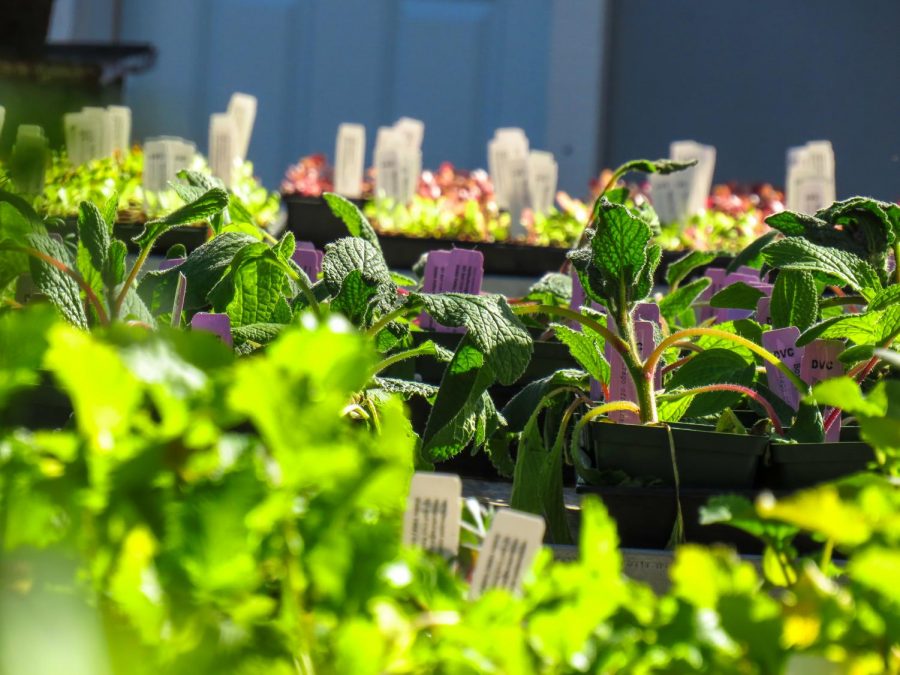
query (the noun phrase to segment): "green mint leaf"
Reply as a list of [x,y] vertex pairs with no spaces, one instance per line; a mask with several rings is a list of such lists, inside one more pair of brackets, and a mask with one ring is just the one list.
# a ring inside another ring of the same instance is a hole
[[556,272],[546,274],[530,287],[522,300],[542,304],[568,307],[572,296],[572,279],[570,275]]
[[511,310],[505,299],[499,295],[472,295],[456,293],[438,294],[411,294],[409,298],[421,301],[426,311],[439,323],[447,327],[468,327],[467,337],[484,357],[484,365],[493,370],[501,384],[511,385],[521,377],[530,361],[533,347],[530,335],[519,319]]
[[848,339],[858,344],[867,344],[877,341],[880,334],[880,312],[871,312],[866,314],[855,314],[843,315],[827,319],[812,326],[802,333],[797,341],[797,346],[803,346],[818,338]]
[[224,190],[217,188],[212,188],[197,199],[162,218],[147,222],[144,231],[132,240],[142,248],[146,248],[154,243],[157,238],[173,227],[198,223],[208,221],[214,216],[221,213],[228,205],[228,195]]
[[681,171],[691,167],[697,164],[697,160],[692,160],[684,162],[667,159],[650,160],[642,159],[630,161],[620,167],[616,172],[623,175],[627,172],[632,171],[640,172],[650,174],[657,173],[665,175]]
[[852,346],[845,349],[839,354],[838,358],[844,365],[852,365],[862,361],[867,361],[873,357],[877,345],[871,344],[861,344]]
[[503,409],[502,414],[507,423],[506,431],[515,432],[521,432],[545,396],[553,390],[563,386],[570,386],[585,390],[588,388],[588,374],[584,371],[572,369],[565,369],[529,383],[513,396]]
[[202,309],[209,306],[208,295],[214,286],[218,283],[238,252],[246,246],[258,243],[256,239],[246,234],[228,232],[214,238],[194,250],[180,266],[164,271],[151,271],[144,275],[139,286],[139,293],[145,302],[154,312],[167,311],[173,304],[179,271],[188,279],[184,309],[189,311]]
[[185,204],[190,203],[198,199],[211,188],[204,188],[199,186],[188,184],[178,181],[170,181],[168,184],[173,191],[178,195]]
[[[368,328],[380,316],[399,306],[400,302],[395,284],[388,269],[380,250],[364,239],[348,237],[331,243],[326,246],[322,267],[324,284],[333,297],[338,296],[344,288],[344,298],[341,302],[341,311],[348,316],[364,318],[364,322],[358,325]],[[359,278],[364,285],[372,289],[372,293],[358,293],[359,289],[356,282],[352,282],[353,294],[349,293],[350,285],[345,286],[346,277],[354,271],[358,273]],[[350,306],[345,303],[352,299],[364,304]]]
[[102,216],[104,221],[108,227],[110,233],[112,233],[114,228],[118,221],[119,195],[118,191],[114,191],[103,207]]
[[96,270],[101,271],[105,265],[111,241],[110,230],[100,210],[92,202],[82,202],[79,207],[78,225],[79,240],[85,247],[90,255],[91,262]]
[[[751,387],[755,376],[755,366],[733,351],[726,349],[709,349],[693,356],[676,370],[666,382],[667,391],[678,389],[689,389],[710,384],[734,384]],[[700,394],[694,397],[685,413],[685,417],[702,417],[716,414],[729,407],[734,407],[743,397],[742,393],[722,391]]]
[[[651,231],[649,226],[636,214],[625,207],[602,199],[597,202],[595,213],[596,228],[587,247],[568,253],[589,298],[606,305],[616,315],[629,312],[634,302],[643,298],[636,292],[646,286],[646,280],[653,277],[651,253],[656,256],[656,247],[650,247]],[[626,306],[618,307],[623,299]]]
[[673,262],[668,267],[666,273],[666,281],[672,288],[676,287],[694,270],[709,264],[716,258],[715,252],[691,251],[684,256]]
[[787,432],[787,437],[799,443],[821,443],[824,439],[824,422],[821,410],[815,403],[802,400],[792,426]]
[[764,292],[743,282],[736,282],[724,288],[710,298],[710,306],[717,308],[723,308],[753,310],[756,308],[758,300],[766,294]]
[[879,292],[869,304],[867,309],[875,311],[886,309],[888,307],[900,303],[900,284],[894,284]]
[[260,323],[283,323],[290,320],[290,311],[287,307],[284,292],[288,282],[285,265],[274,249],[261,241],[242,248],[234,258],[226,273],[209,295],[214,311],[228,313],[233,328]]
[[763,249],[778,236],[778,231],[770,231],[758,238],[735,256],[726,268],[728,272],[732,272],[737,271],[739,267],[744,266],[752,267],[757,269],[761,268],[764,263]]
[[662,254],[662,248],[658,245],[652,243],[647,250],[647,259],[643,267],[633,290],[633,296],[635,301],[642,300],[648,297],[652,291],[654,286],[655,272],[661,260]]
[[802,332],[814,324],[818,318],[818,290],[813,275],[807,272],[784,270],[777,277],[771,297],[771,316],[773,328],[781,328],[795,325]]
[[388,393],[395,393],[400,395],[407,400],[413,396],[417,396],[427,399],[431,399],[437,395],[438,391],[438,386],[425,383],[401,379],[382,377],[375,377],[372,381],[373,387],[384,391]]
[[664,296],[658,303],[659,308],[662,315],[670,325],[674,325],[682,314],[689,309],[703,291],[711,284],[712,280],[707,277],[701,277],[675,289]]
[[[33,257],[28,257],[32,278],[36,287],[57,307],[64,318],[77,327],[87,329],[88,323],[81,297],[79,286],[71,276],[48,263]],[[74,264],[65,245],[46,234],[34,233],[26,236],[27,245],[71,268]]]
[[557,339],[568,347],[569,352],[582,368],[588,372],[592,378],[605,383],[609,383],[610,371],[610,365],[603,356],[605,341],[602,337],[586,328],[581,331],[577,331],[565,325],[554,323],[550,325]]
[[177,173],[177,177],[183,180],[189,185],[193,187],[200,188],[204,193],[215,188],[225,189],[224,182],[220,179],[209,174],[193,170],[183,169]]
[[107,287],[112,288],[116,287],[124,281],[126,270],[127,246],[120,240],[113,240],[109,248],[107,258],[101,271],[103,282]]
[[267,344],[277,338],[285,327],[285,324],[279,323],[253,323],[232,329],[232,337],[236,347],[248,342],[252,342],[261,345]]
[[343,222],[352,236],[365,240],[380,252],[381,248],[376,232],[360,209],[352,202],[334,193],[326,192],[323,197],[334,215]]
[[843,284],[869,298],[873,297],[883,289],[877,273],[870,265],[856,255],[839,249],[816,245],[800,237],[787,237],[766,246],[763,250],[769,264],[780,269],[823,273],[837,279]]
[[378,294],[377,286],[370,284],[364,279],[360,270],[353,270],[344,277],[339,292],[332,297],[331,309],[342,314],[353,324],[357,326],[365,326],[369,324],[372,310],[371,301]]
[[398,286],[403,287],[414,287],[419,283],[414,279],[405,275],[392,271],[390,273],[392,281]]
[[123,302],[120,313],[119,318],[123,320],[135,320],[148,325],[152,327],[156,325],[156,321],[152,314],[134,288],[130,288]]

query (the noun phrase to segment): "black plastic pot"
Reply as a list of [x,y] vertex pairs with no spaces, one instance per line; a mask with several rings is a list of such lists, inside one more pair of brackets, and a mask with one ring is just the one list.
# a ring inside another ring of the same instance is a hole
[[24,428],[34,430],[62,428],[67,424],[74,412],[69,397],[55,385],[50,374],[45,372],[38,384],[18,390],[0,411],[0,428]]
[[[627,548],[664,549],[669,542],[676,522],[677,508],[675,489],[670,487],[612,487],[579,485],[576,491],[582,494],[594,494],[599,496],[616,524],[621,546]],[[681,504],[684,521],[686,542],[709,544],[719,543],[733,546],[741,553],[750,554],[762,552],[762,545],[759,540],[737,529],[724,525],[700,525],[700,508],[721,491],[696,489],[683,489],[681,493]],[[736,493],[752,500],[757,494],[752,491],[743,491]]]
[[[202,245],[207,240],[208,230],[206,226],[181,226],[173,228],[161,235],[154,246],[154,254],[163,255],[170,247],[176,244],[182,244],[189,253]],[[129,223],[117,223],[114,228],[114,233],[117,238],[123,240],[131,253],[137,253],[139,249],[133,240],[137,236],[143,231],[144,227],[141,223],[127,222]],[[62,226],[47,228],[65,237],[77,233],[77,222],[73,219],[68,219]]]
[[21,56],[30,56],[41,53],[46,42],[53,8],[54,0],[5,0],[3,10],[3,19],[0,23],[0,45],[13,54]]
[[[484,254],[484,270],[486,274],[539,277],[545,273],[559,270],[565,261],[568,249],[557,247],[545,247],[503,242],[477,242],[432,238],[409,237],[398,235],[380,235],[380,242],[387,264],[394,269],[409,269],[427,252],[452,247],[477,250]],[[283,194],[282,199],[288,210],[288,227],[300,240],[309,241],[321,248],[338,238],[347,236],[346,227],[331,211],[322,198]],[[685,251],[665,251],[656,274],[657,283],[663,283],[668,265],[685,255]],[[725,266],[731,261],[731,257],[718,257],[709,266]],[[702,274],[704,266],[692,271],[691,277]],[[365,200],[353,200],[362,209],[365,205]]]
[[[758,469],[769,441],[764,437],[720,433],[712,431],[682,428],[673,425],[672,431],[680,484],[683,488],[732,489],[750,489],[754,487]],[[633,478],[655,481],[664,486],[673,486],[675,482],[668,432],[661,427],[605,423],[589,424],[585,437],[589,456],[594,458],[595,466],[602,470],[621,471]]]
[[[765,471],[765,483],[768,488],[788,490],[798,489],[833,480],[864,470],[876,459],[874,450],[866,443],[859,441],[846,441],[825,443],[782,444],[771,443],[769,464]],[[847,437],[842,432],[842,439]]]

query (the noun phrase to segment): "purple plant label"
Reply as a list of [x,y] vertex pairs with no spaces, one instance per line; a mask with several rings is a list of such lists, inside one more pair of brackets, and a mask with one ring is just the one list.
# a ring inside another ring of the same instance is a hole
[[292,254],[292,259],[304,272],[311,281],[315,282],[321,272],[323,257],[323,253],[314,249],[299,248]]
[[185,262],[187,258],[181,257],[166,259],[160,262],[158,269],[160,271],[164,271],[175,267]]
[[760,270],[751,267],[746,265],[742,265],[737,268],[737,273],[749,276],[754,278],[758,280],[760,277]]
[[[800,372],[804,349],[795,344],[801,333],[797,327],[791,326],[789,327],[763,332],[762,337],[763,347],[773,354],[799,376]],[[797,411],[800,398],[799,392],[789,379],[772,364],[767,362],[766,369],[769,388],[792,408]]]
[[316,250],[315,246],[312,242],[304,241],[296,241],[295,250]]
[[[656,347],[656,337],[659,324],[649,321],[639,320],[634,323],[636,341],[639,349],[642,361],[646,361],[651,355]],[[658,389],[662,388],[662,369],[658,367],[654,375],[654,387]]]
[[451,275],[451,287],[444,290],[477,295],[481,293],[484,270],[484,258],[482,253],[476,250],[452,249],[450,259]]
[[570,274],[572,281],[572,296],[570,304],[570,309],[577,311],[584,305],[586,304],[586,293],[577,272],[574,268],[570,268]]
[[178,278],[172,312],[171,325],[176,328],[181,325],[182,314],[185,302],[187,281],[186,277],[182,272],[178,272]]
[[[821,339],[814,341],[805,347],[801,364],[800,376],[807,384],[813,385],[823,380],[844,375],[844,366],[838,358],[845,346],[842,341]],[[840,439],[840,427],[839,418],[826,433],[826,441],[835,442]],[[822,412],[826,417],[832,409],[827,408]]]
[[704,276],[711,279],[711,284],[700,294],[697,304],[696,310],[698,322],[703,322],[715,316],[715,309],[709,306],[709,302],[712,297],[724,287],[725,278],[727,274],[725,268],[718,268],[712,267],[705,270]]
[[756,321],[761,324],[766,325],[771,324],[771,312],[770,308],[771,302],[771,297],[768,296],[760,297],[757,303],[756,314]]
[[230,319],[227,314],[219,314],[200,312],[193,316],[190,326],[192,330],[196,330],[215,334],[226,344],[230,347],[233,347]]
[[591,378],[590,381],[590,396],[593,401],[599,401],[603,399],[602,385],[598,380]]
[[[637,394],[631,377],[620,354],[607,343],[605,347],[605,355],[610,365],[609,402],[626,401],[637,402]],[[609,418],[617,423],[626,424],[639,424],[639,417],[630,411],[617,411],[609,413]]]
[[[483,278],[483,269],[484,261],[483,254],[479,251],[463,249],[454,249],[450,251],[432,251],[428,255],[423,286],[426,293],[456,292],[476,295],[480,294]],[[420,318],[420,325],[425,329],[435,330],[439,332],[461,333],[465,332],[465,327],[444,327],[423,312]]]
[[723,288],[739,282],[743,282],[751,286],[760,282],[759,274],[748,274],[737,272],[726,275],[722,288]]
[[658,305],[654,303],[638,303],[635,308],[634,315],[635,321],[645,321],[654,323],[659,327],[661,324],[661,313]]

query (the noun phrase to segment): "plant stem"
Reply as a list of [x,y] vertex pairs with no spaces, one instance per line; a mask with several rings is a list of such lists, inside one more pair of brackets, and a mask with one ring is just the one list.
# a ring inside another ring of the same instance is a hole
[[23,252],[52,266],[58,270],[64,273],[74,280],[85,294],[87,299],[94,308],[101,324],[106,326],[109,322],[109,318],[101,302],[93,290],[76,270],[74,270],[64,263],[36,249],[29,247],[16,247],[9,247]]
[[395,364],[411,358],[415,358],[424,355],[433,355],[432,346],[428,344],[424,344],[417,347],[399,352],[387,357],[378,363],[374,368],[370,377],[374,377],[384,370]]
[[780,420],[775,410],[770,403],[766,399],[753,389],[741,385],[726,383],[720,383],[697,387],[664,395],[665,400],[676,400],[687,396],[718,391],[728,391],[740,393],[752,399],[760,405],[764,410],[773,423],[775,430],[780,436],[784,436],[784,430]]
[[112,319],[118,318],[122,305],[129,290],[135,281],[141,269],[145,263],[151,251],[154,242],[152,240],[148,245],[141,249],[138,257],[112,306]]
[[833,553],[834,545],[834,540],[830,537],[826,542],[822,552],[822,556],[820,562],[820,567],[822,571],[827,573],[826,568],[830,565]]
[[568,308],[558,307],[550,305],[522,304],[511,308],[516,315],[535,314],[541,314],[554,315],[574,321],[599,334],[617,351],[624,356],[628,350],[627,344],[606,327],[594,320]]
[[405,304],[386,314],[374,324],[366,332],[367,337],[374,337],[386,326],[391,322],[403,315],[408,311],[411,311],[410,305]]
[[842,296],[836,296],[820,301],[820,308],[825,308],[837,306],[852,305],[863,305],[867,304],[867,300],[861,296],[855,295],[849,296],[846,295]]
[[681,330],[664,339],[656,348],[644,365],[644,372],[653,375],[663,352],[685,338],[695,336],[709,336],[733,342],[748,349],[776,367],[780,372],[784,374],[799,392],[804,395],[809,393],[810,387],[779,359],[764,348],[745,338],[719,329],[713,328],[696,327]]

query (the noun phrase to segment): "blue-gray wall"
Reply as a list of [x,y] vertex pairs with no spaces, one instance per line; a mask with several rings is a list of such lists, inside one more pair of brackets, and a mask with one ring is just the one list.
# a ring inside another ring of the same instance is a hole
[[718,152],[716,180],[764,180],[783,184],[786,147],[817,139],[830,139],[835,147],[838,197],[863,194],[894,200],[900,198],[900,0],[615,0],[612,5],[608,83],[604,128],[604,164],[615,165],[630,158],[664,155],[672,139],[691,139],[716,145]]

